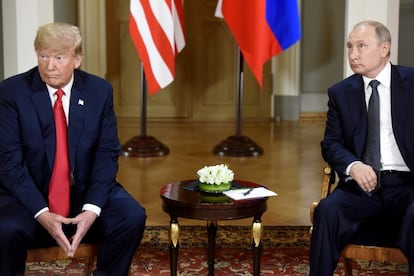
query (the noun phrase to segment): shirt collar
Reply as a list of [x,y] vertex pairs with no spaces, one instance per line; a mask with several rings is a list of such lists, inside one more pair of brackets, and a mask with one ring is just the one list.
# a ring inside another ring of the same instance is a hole
[[[386,66],[385,66],[375,79],[379,81],[381,85],[386,86],[384,87],[390,88],[391,80],[391,63],[389,62],[387,62]],[[366,91],[369,87],[369,84],[373,79],[363,76],[364,86]]]
[[[73,84],[74,77],[72,73],[72,76],[69,82],[63,87],[60,88],[64,91],[66,97],[70,98],[71,91]],[[50,96],[54,96],[55,93],[57,89],[52,87],[47,84],[46,85]]]

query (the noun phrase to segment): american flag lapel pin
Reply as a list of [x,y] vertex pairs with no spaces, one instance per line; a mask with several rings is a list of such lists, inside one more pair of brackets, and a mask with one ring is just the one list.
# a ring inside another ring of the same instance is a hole
[[78,101],[78,105],[82,105],[83,107],[84,103],[84,100],[80,99]]

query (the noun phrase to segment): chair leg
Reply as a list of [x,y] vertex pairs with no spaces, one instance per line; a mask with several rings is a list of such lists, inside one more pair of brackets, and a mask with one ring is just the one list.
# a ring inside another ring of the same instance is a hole
[[352,259],[346,258],[344,260],[344,268],[345,276],[352,276]]

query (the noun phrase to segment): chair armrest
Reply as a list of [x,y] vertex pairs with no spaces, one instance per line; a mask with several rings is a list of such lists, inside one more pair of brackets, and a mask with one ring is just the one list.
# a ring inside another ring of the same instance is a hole
[[323,199],[327,197],[331,192],[332,184],[334,184],[335,180],[335,172],[329,167],[325,167],[323,171],[325,175],[324,178],[322,185],[321,192],[321,199]]
[[314,211],[317,206],[320,203],[318,202],[312,202],[311,206],[310,207],[310,220],[313,226]]
[[[327,197],[331,192],[332,188],[332,184],[336,183],[335,182],[335,173],[329,166],[324,168],[323,173],[324,171],[324,178],[322,183],[321,194],[321,199],[323,199]],[[319,202],[312,202],[311,206],[310,207],[310,219],[313,226],[313,219],[314,211],[317,206]]]

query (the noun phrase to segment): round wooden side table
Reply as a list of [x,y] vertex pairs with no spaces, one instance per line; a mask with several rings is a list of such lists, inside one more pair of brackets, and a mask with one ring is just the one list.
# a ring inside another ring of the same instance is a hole
[[[161,188],[160,193],[162,201],[162,208],[170,217],[170,244],[169,246],[171,275],[177,275],[177,265],[179,242],[179,232],[178,217],[207,221],[208,243],[208,275],[214,275],[214,257],[215,241],[217,229],[217,221],[222,220],[233,220],[253,217],[252,229],[253,275],[260,275],[260,258],[262,246],[261,239],[263,228],[261,220],[261,216],[267,209],[267,198],[260,198],[244,200],[236,200],[229,199],[222,202],[205,200],[206,195],[196,189],[191,190],[186,187],[198,180],[186,180],[167,184]],[[247,188],[261,187],[262,185],[243,180],[234,180],[235,183]]]

